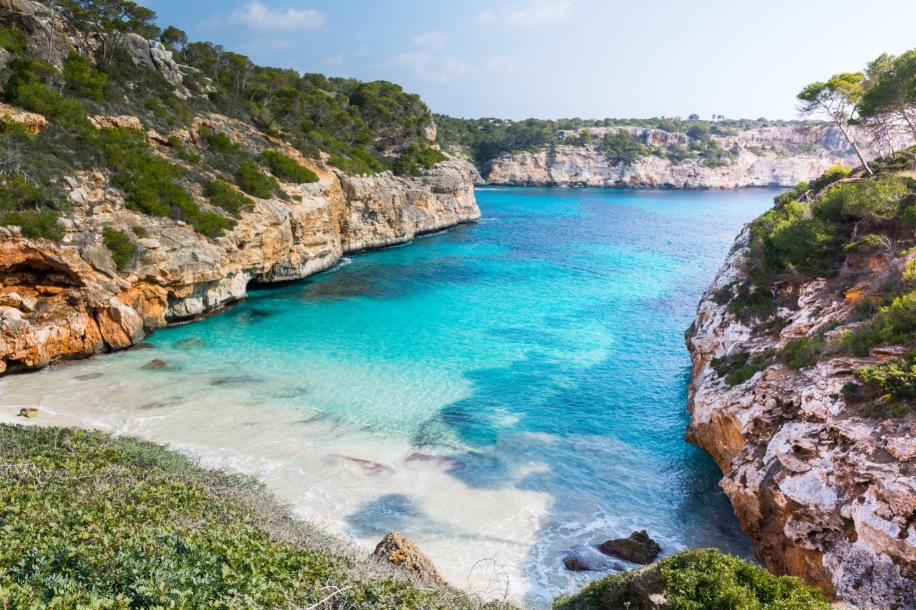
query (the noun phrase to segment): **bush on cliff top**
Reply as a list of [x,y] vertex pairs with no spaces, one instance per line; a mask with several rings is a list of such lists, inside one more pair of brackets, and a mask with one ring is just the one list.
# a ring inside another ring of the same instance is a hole
[[312,606],[332,594],[335,608],[478,608],[482,605],[455,590],[419,587],[361,561],[321,532],[292,518],[252,479],[205,470],[184,456],[146,442],[85,431],[0,425],[0,521],[3,543],[0,547],[0,608],[181,608],[190,610],[208,608],[302,608]]
[[707,549],[686,552],[663,560],[648,568],[610,576],[591,584],[571,598],[559,599],[554,603],[554,610],[828,610],[832,607],[822,592],[806,586],[801,579],[790,577],[776,577],[760,567],[715,550]]

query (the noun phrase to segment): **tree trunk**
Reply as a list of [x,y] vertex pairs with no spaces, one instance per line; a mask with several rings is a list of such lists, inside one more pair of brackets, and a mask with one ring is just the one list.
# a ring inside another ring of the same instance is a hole
[[850,135],[848,131],[848,126],[844,127],[839,121],[837,125],[843,134],[848,143],[852,146],[868,175],[873,176],[874,174],[860,150],[855,140]]
[[49,3],[50,7],[50,11],[51,17],[49,33],[48,54],[47,63],[51,64],[52,58],[53,48],[53,44],[55,29],[56,10],[55,2],[52,0]]

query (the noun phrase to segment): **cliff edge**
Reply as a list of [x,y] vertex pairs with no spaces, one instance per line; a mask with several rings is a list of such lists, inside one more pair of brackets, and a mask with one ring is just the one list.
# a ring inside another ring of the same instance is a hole
[[[908,335],[870,335],[871,329],[885,327],[911,287],[904,275],[916,257],[908,248],[912,235],[898,220],[913,203],[911,178],[886,172],[872,179],[855,174],[832,184],[801,188],[777,199],[776,208],[744,230],[698,308],[697,319],[685,335],[694,366],[689,391],[690,422],[688,437],[713,457],[723,473],[721,484],[745,530],[752,536],[758,556],[772,572],[801,576],[836,599],[864,608],[916,608],[916,420],[909,398],[896,395],[894,389],[875,390],[875,372],[899,367],[909,350]],[[800,230],[820,222],[836,241],[828,250],[816,251],[818,241]]]

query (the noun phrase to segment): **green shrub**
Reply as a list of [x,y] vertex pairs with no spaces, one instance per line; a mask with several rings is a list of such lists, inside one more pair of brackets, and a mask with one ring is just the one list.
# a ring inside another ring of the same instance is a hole
[[830,168],[826,171],[810,185],[813,190],[820,191],[825,187],[847,177],[851,173],[852,169],[844,166],[837,165]]
[[293,159],[276,151],[270,150],[265,150],[261,156],[261,160],[270,170],[273,175],[283,181],[296,184],[313,183],[320,181],[316,173],[311,170],[301,165]]
[[237,219],[240,215],[242,210],[249,209],[254,206],[254,202],[227,183],[219,180],[214,180],[207,183],[204,188],[204,193],[208,198],[211,204],[228,212]]
[[279,184],[276,179],[261,172],[256,163],[250,161],[241,164],[237,170],[235,176],[237,185],[245,192],[255,197],[262,199],[267,199],[272,197],[280,192]]
[[811,366],[817,363],[826,348],[826,342],[823,338],[817,337],[813,338],[805,337],[790,340],[783,349],[781,355],[783,362],[789,367],[797,370]]
[[58,240],[64,238],[65,232],[59,222],[60,216],[49,201],[45,190],[20,176],[14,176],[0,180],[0,224],[6,225],[19,226],[24,237]]
[[827,275],[837,272],[842,252],[838,226],[828,220],[811,216],[808,207],[795,201],[789,201],[772,209],[751,224],[751,241],[752,259],[758,264],[758,268],[753,270],[756,276],[765,278],[791,271],[809,275]]
[[42,114],[54,121],[68,128],[79,128],[89,124],[85,110],[80,103],[65,96],[52,88],[47,84],[57,79],[57,69],[44,61],[15,57],[9,63],[10,76],[4,88],[6,98],[14,104],[27,110]]
[[887,242],[884,236],[879,234],[870,234],[862,237],[844,247],[844,252],[849,253],[855,253],[875,251],[885,246]]
[[94,130],[91,137],[104,154],[112,173],[112,182],[125,192],[128,207],[155,216],[167,216],[188,222],[203,235],[216,238],[231,226],[231,222],[217,214],[202,211],[190,194],[176,182],[185,175],[183,169],[155,153],[147,142],[145,134],[124,128]]
[[105,99],[105,86],[108,78],[107,74],[98,71],[92,67],[91,62],[74,51],[71,51],[65,60],[63,74],[68,87],[77,96],[101,102]]
[[13,103],[27,110],[44,115],[50,120],[55,121],[66,127],[76,128],[85,126],[88,122],[86,111],[80,103],[61,94],[40,83],[28,83],[18,87]]
[[[554,610],[688,610],[830,610],[831,604],[823,593],[808,586],[799,578],[773,575],[761,567],[711,549],[684,552],[663,560],[649,568],[612,575],[586,586],[581,592],[570,598],[558,599],[553,606]],[[652,599],[656,595],[663,595],[668,601],[662,606]]]
[[867,356],[870,348],[879,345],[910,345],[916,342],[916,292],[911,292],[897,298],[888,306],[881,308],[873,318],[845,336],[842,343],[858,356]]
[[26,52],[28,39],[26,34],[23,31],[5,24],[0,24],[0,47],[8,51],[13,54],[22,54]]
[[11,473],[0,487],[0,522],[4,531],[0,550],[0,606],[8,608],[180,608],[185,610],[326,607],[320,602],[336,591],[332,604],[356,610],[375,608],[472,610],[484,606],[461,593],[382,575],[373,579],[368,565],[311,525],[293,519],[279,503],[252,479],[202,469],[190,458],[143,441],[78,430],[0,425],[0,472]]
[[214,152],[227,153],[235,153],[241,151],[241,145],[234,143],[228,135],[224,132],[217,132],[207,129],[202,129],[201,132],[209,150]]
[[888,395],[897,400],[916,400],[916,353],[911,352],[903,358],[890,360],[873,366],[863,367],[857,370],[855,374],[856,378],[872,388],[881,396]]
[[0,213],[0,224],[7,225],[19,226],[24,237],[31,238],[41,238],[58,241],[65,237],[65,231],[59,222],[60,216],[57,211],[50,209],[11,211]]
[[446,156],[439,150],[426,145],[411,144],[406,151],[401,154],[396,161],[392,164],[391,169],[395,174],[403,176],[418,176],[422,174],[423,170],[429,170],[437,164],[445,160]]
[[[744,322],[749,322],[756,319],[765,320],[774,315],[779,308],[773,292],[762,286],[754,287],[745,282],[738,286],[734,296],[727,302],[732,313],[740,320]],[[725,295],[716,293],[713,298],[724,298]]]
[[896,218],[901,201],[908,191],[908,186],[906,180],[897,176],[880,176],[873,179],[838,185],[824,193],[814,206],[813,210],[815,215],[825,220],[834,221],[884,220]]
[[729,386],[735,386],[750,380],[753,376],[769,367],[773,363],[776,352],[772,348],[752,357],[745,353],[737,352],[713,359],[710,365],[718,376],[724,378]]
[[130,264],[138,249],[126,232],[109,227],[103,228],[103,242],[110,252],[118,270],[123,270]]

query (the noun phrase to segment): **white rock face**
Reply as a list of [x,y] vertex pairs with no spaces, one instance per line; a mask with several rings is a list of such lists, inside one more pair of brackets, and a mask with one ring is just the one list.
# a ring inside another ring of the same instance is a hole
[[819,279],[801,287],[796,308],[786,312],[789,324],[777,335],[751,329],[712,298],[715,291],[743,278],[742,264],[749,235],[745,231],[699,306],[696,321],[686,335],[694,366],[689,396],[692,418],[688,435],[714,458],[725,475],[721,483],[745,529],[754,539],[757,555],[772,571],[800,576],[840,600],[868,609],[916,608],[916,440],[907,422],[865,420],[844,402],[842,389],[859,366],[876,362],[876,358],[856,359],[842,357],[824,360],[798,372],[776,363],[744,383],[731,388],[710,366],[714,358],[736,352],[755,354],[783,346],[791,338],[812,335],[828,323],[844,324],[851,305]]
[[[487,182],[496,185],[613,188],[734,189],[748,187],[787,187],[817,178],[827,169],[836,165],[857,166],[858,160],[847,153],[848,146],[835,129],[793,126],[789,127],[774,127],[745,131],[736,136],[713,137],[724,149],[738,148],[738,157],[729,164],[721,167],[706,167],[697,160],[689,159],[678,163],[655,156],[643,157],[630,164],[616,162],[595,145],[583,146],[556,145],[537,153],[528,152],[502,156],[487,163],[482,172]],[[665,148],[689,146],[691,140],[686,134],[650,129],[615,127],[590,129],[597,139],[606,133],[627,130],[643,144]],[[817,145],[820,152],[816,154],[797,154],[779,153],[772,148],[797,147],[804,144]],[[566,132],[558,132],[561,139]]]

